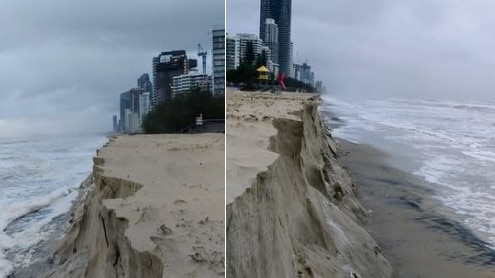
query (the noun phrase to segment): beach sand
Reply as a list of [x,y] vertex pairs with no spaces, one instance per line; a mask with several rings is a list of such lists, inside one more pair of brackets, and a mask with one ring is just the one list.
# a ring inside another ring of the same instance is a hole
[[357,201],[353,192],[353,184],[348,173],[336,163],[336,146],[320,120],[317,110],[318,96],[310,94],[255,92],[244,92],[227,89],[227,152],[226,156],[227,168],[226,199],[227,277],[291,277],[295,278],[310,277],[330,277],[337,278],[360,277],[390,277],[391,269],[375,242],[360,225],[364,210]]
[[196,135],[147,135],[119,136],[99,151],[94,160],[94,189],[82,204],[74,209],[71,228],[58,249],[56,255],[56,265],[48,277],[224,277],[224,191],[224,134],[198,134]]
[[495,278],[495,251],[487,247],[486,243],[482,241],[460,223],[452,220],[451,213],[436,200],[432,199],[433,192],[430,188],[434,186],[416,176],[398,170],[390,166],[388,156],[384,153],[367,145],[357,144],[342,140],[337,140],[345,153],[338,161],[349,170],[357,185],[358,197],[363,206],[372,211],[368,217],[366,227],[382,248],[384,255],[391,263],[394,269],[394,277],[403,278],[442,277],[465,278],[469,277],[478,278]]
[[227,127],[226,142],[227,146],[226,163],[226,179],[228,184],[226,192],[226,204],[230,203],[252,185],[258,173],[266,171],[268,166],[273,164],[279,155],[275,152],[269,150],[270,137],[277,134],[277,129],[272,125],[272,120],[279,118],[283,118],[295,120],[300,120],[300,112],[303,102],[309,99],[313,99],[315,95],[294,93],[288,94],[275,94],[256,92],[245,92],[229,90],[227,100]]

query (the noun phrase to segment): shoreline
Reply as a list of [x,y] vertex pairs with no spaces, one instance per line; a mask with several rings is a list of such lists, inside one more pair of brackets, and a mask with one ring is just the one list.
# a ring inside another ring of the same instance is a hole
[[[47,238],[39,242],[34,246],[27,250],[34,258],[32,262],[27,265],[14,268],[14,269],[6,278],[33,278],[40,277],[40,272],[43,277],[47,275],[50,269],[54,267],[54,254],[56,251],[58,244],[59,246],[67,234],[71,223],[71,219],[73,216],[76,209],[83,204],[88,194],[92,189],[90,188],[93,182],[93,175],[91,172],[81,183],[77,189],[78,193],[77,197],[72,202],[72,204],[68,211],[51,220],[46,226],[56,226]],[[9,254],[8,257],[15,255],[16,254]],[[30,216],[28,215],[22,217]]]
[[428,182],[412,174],[406,173],[391,166],[385,153],[371,146],[363,144],[358,144],[338,138],[338,142],[343,152],[338,162],[349,170],[357,185],[358,200],[371,212],[367,218],[365,226],[382,248],[385,256],[391,263],[394,270],[394,277],[404,278],[421,277],[491,277],[495,277],[495,251],[489,247],[487,242],[483,241],[473,232],[457,221],[452,219],[452,214],[439,201],[432,198],[433,190],[428,188]]

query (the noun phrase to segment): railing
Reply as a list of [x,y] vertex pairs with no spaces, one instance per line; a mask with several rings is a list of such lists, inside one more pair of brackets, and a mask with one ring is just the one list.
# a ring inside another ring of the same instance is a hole
[[[225,122],[225,119],[203,119],[203,126],[210,124],[215,124]],[[196,123],[193,123],[175,132],[177,134],[184,133],[184,132],[189,130],[194,127],[197,127]]]

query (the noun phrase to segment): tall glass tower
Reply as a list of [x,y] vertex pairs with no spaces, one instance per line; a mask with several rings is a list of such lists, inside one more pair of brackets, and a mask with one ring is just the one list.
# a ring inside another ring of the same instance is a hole
[[290,55],[291,31],[291,0],[261,0],[260,11],[260,38],[265,38],[266,28],[265,27],[266,19],[274,19],[278,27],[278,54],[279,72],[289,75],[291,71],[292,63]]

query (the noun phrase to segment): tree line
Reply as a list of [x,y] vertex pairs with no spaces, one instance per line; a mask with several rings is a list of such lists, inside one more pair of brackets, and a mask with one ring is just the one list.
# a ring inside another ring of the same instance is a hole
[[142,125],[143,131],[148,134],[165,133],[176,133],[194,124],[198,115],[202,114],[204,119],[225,119],[225,101],[224,97],[214,97],[210,91],[195,89],[186,94],[178,94],[169,99],[158,104],[144,119]]
[[[244,83],[246,89],[250,89],[257,90],[258,74],[257,69],[262,66],[267,66],[267,55],[265,51],[260,54],[256,54],[254,51],[254,47],[252,42],[247,42],[246,49],[246,53],[238,68],[233,70],[228,70],[226,73],[227,82],[239,84]],[[315,88],[312,86],[303,82],[286,76],[285,79],[285,86],[290,90],[303,90],[309,92],[315,92]],[[277,85],[276,75],[275,77],[273,73],[270,73],[270,79],[272,84]]]

